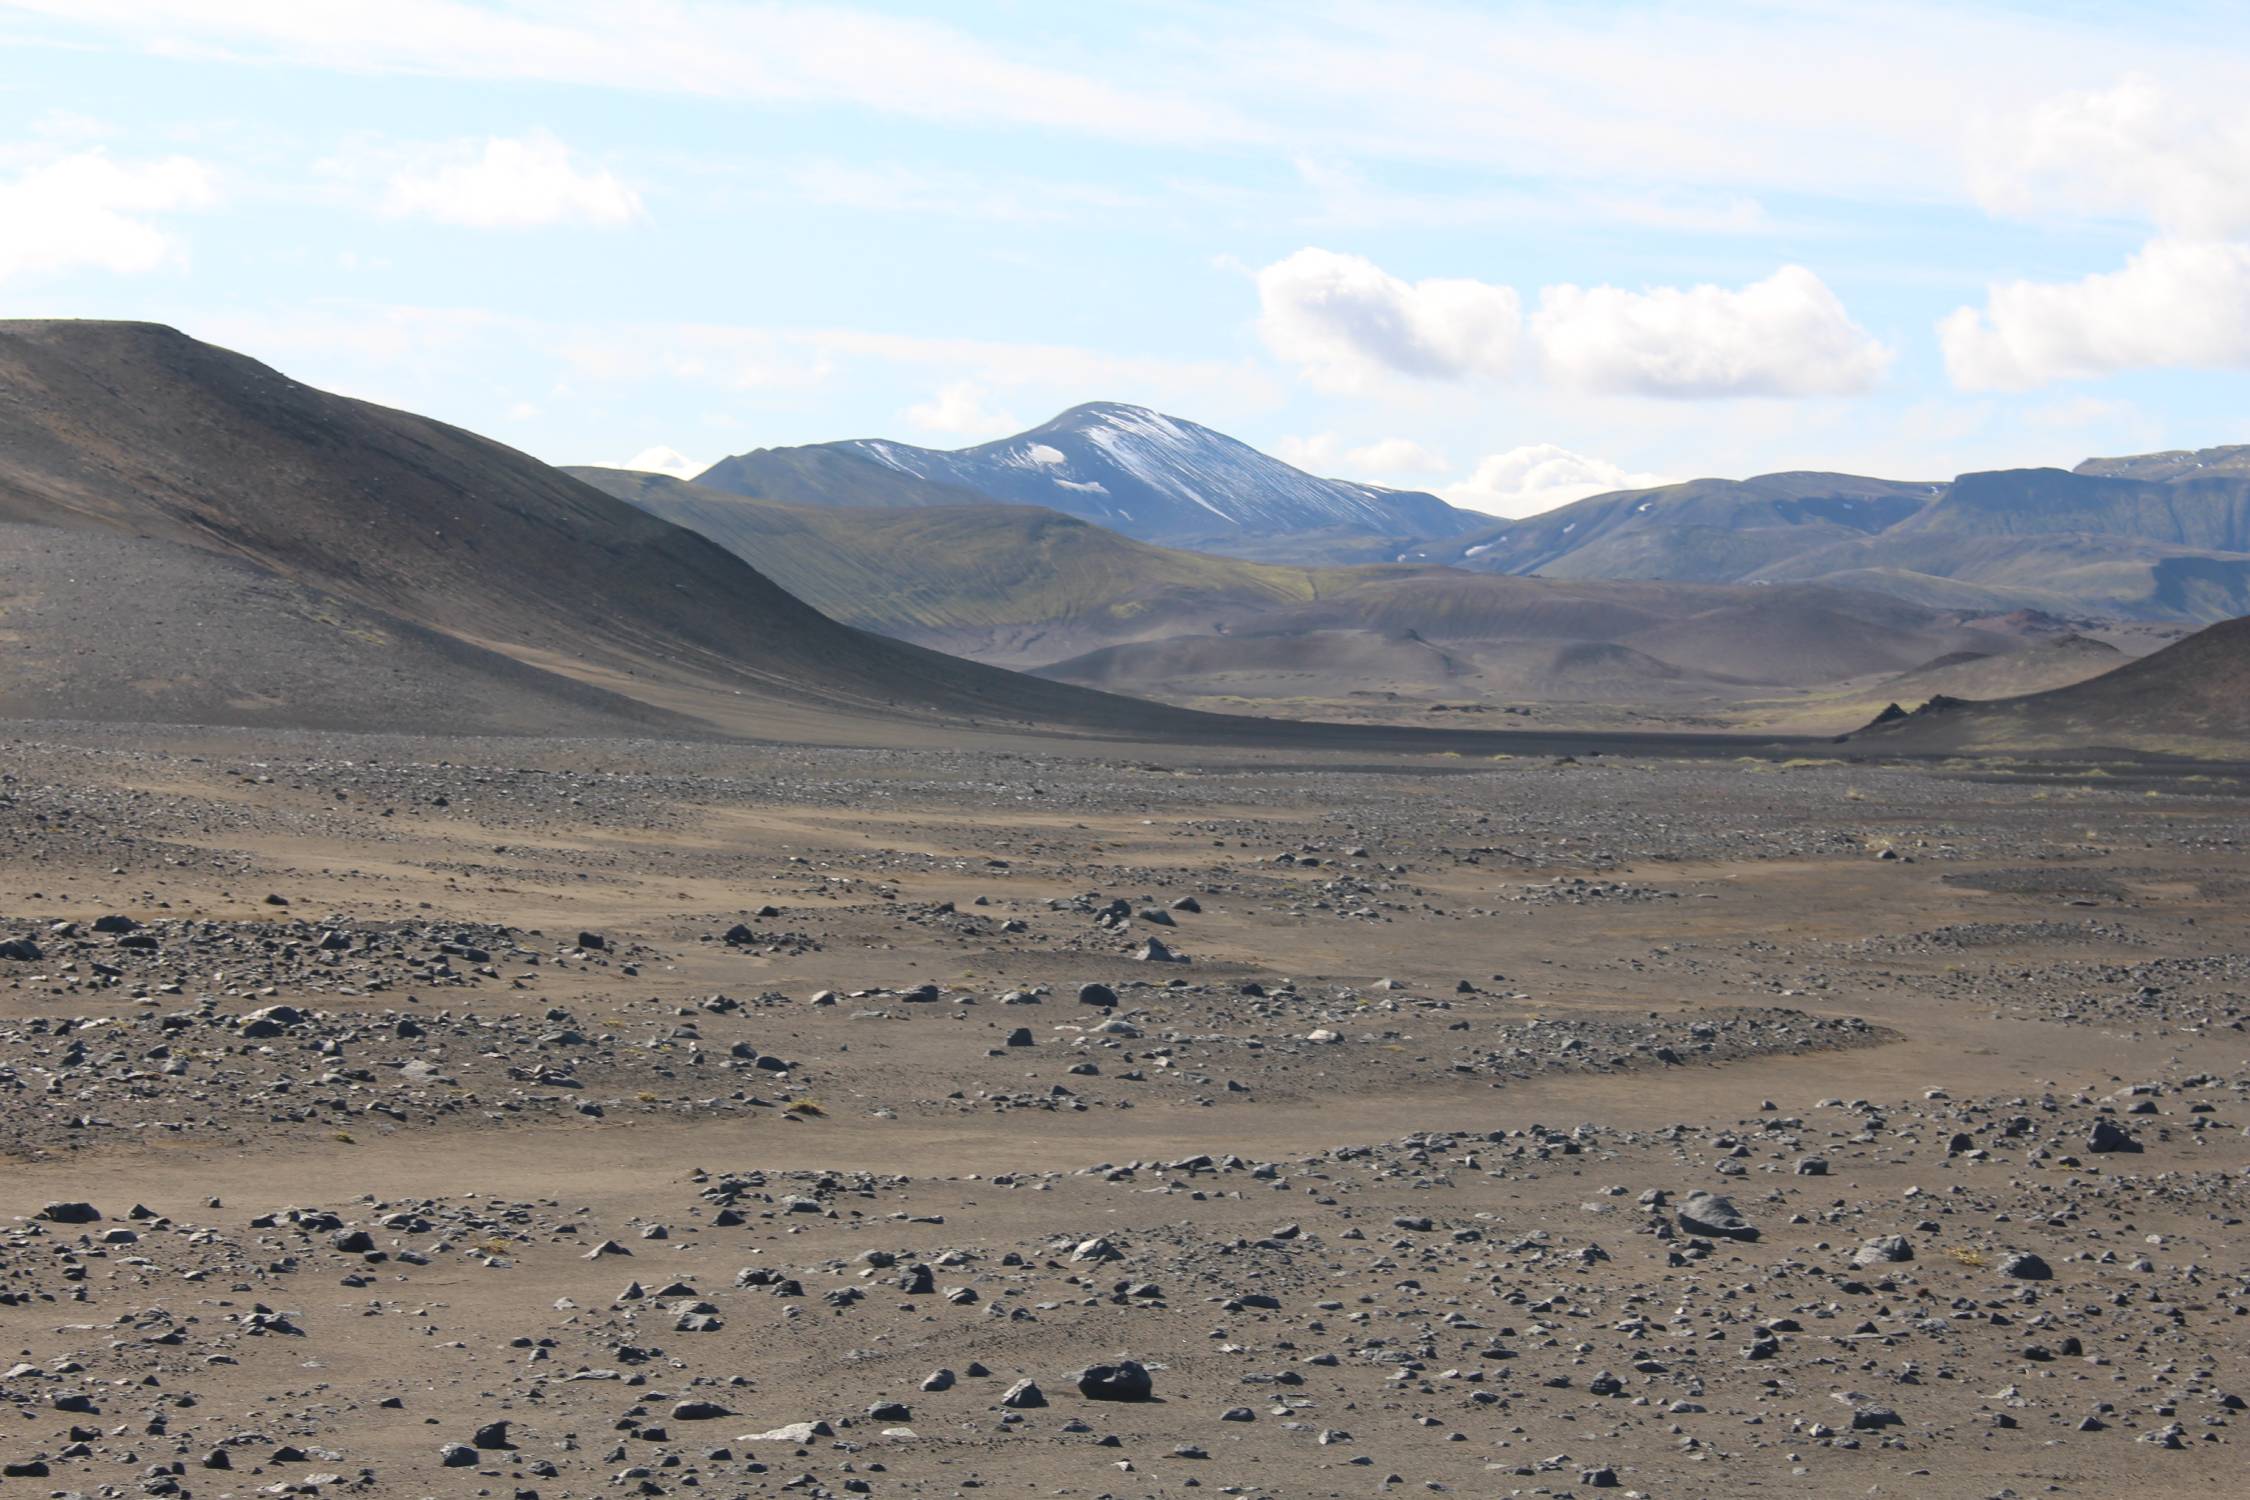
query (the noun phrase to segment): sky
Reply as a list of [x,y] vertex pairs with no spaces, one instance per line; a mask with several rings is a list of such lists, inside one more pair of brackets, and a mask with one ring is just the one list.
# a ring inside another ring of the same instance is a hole
[[1502,515],[1667,479],[1819,468],[1911,479],[2116,453],[2250,441],[2250,23],[2231,5],[1630,4],[1206,3],[810,5],[719,0],[0,0],[0,315],[152,319],[257,357],[308,383],[444,418],[550,460],[692,471],[746,448],[875,435],[949,448],[1011,434],[1082,400],[1132,401],[1210,425],[1317,472],[1426,490]]

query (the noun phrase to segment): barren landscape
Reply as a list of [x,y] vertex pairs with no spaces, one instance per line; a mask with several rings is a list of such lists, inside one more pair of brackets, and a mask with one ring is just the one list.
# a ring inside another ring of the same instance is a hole
[[1878,1],[956,4],[782,0],[0,0],[0,1500],[884,1500],[1474,1497],[1478,1500],[2220,1500],[2250,1491],[2250,333],[2250,57],[2237,8]]
[[5,739],[0,1044],[10,1225],[0,1257],[11,1492],[447,1494],[1270,1494],[2230,1494],[2239,1478],[2245,1363],[2245,806],[2239,773],[2216,765],[1852,763],[1824,756],[1266,754],[1203,749],[730,747],[647,740],[459,739],[17,725]]

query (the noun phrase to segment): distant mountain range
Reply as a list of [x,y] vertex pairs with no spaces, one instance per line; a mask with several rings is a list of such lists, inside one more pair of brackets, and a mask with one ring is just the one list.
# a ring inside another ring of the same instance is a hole
[[2073,471],[2084,475],[2164,481],[2186,478],[2250,476],[2250,445],[2232,445],[2199,450],[2172,450],[2144,455],[2087,459]]
[[1062,512],[1146,542],[1279,563],[1404,562],[1548,577],[1744,584],[1809,583],[1889,594],[1934,609],[1988,612],[2033,609],[2059,614],[2205,622],[2250,612],[2250,445],[2087,460],[2074,470],[2031,467],[1909,482],[1813,471],[1712,479],[1596,496],[1528,519],[1504,521],[1454,507],[1433,495],[1314,477],[1205,426],[1131,405],[1092,402],[1016,437],[950,452],[875,439],[758,450],[718,462],[696,482],[709,489],[805,506],[880,508],[1028,505]]
[[958,450],[940,450],[872,439],[758,450],[722,460],[695,479],[709,489],[803,505],[898,508],[994,502],[1039,506],[1096,523],[1129,537],[1170,546],[1229,553],[1255,553],[1277,543],[1303,560],[1339,544],[1404,543],[1453,536],[1487,519],[1428,494],[1316,477],[1202,425],[1135,406],[1100,401],[1074,407],[1041,426],[1009,438]]
[[[151,323],[0,320],[0,719],[263,726],[391,733],[746,736],[814,744],[924,744],[937,734],[1308,748],[1492,751],[1465,719],[1308,724],[1285,716],[1225,717],[1140,699],[1028,674],[931,650],[896,636],[1050,631],[1056,657],[1148,630],[1212,628],[1212,611],[1273,620],[1277,629],[1361,645],[1362,667],[1387,684],[1385,656],[1427,663],[1447,654],[1413,641],[1414,628],[1534,630],[1557,642],[1679,624],[1684,613],[1802,600],[1825,592],[1521,580],[1432,568],[1285,568],[1154,547],[1081,520],[1020,504],[890,510],[784,507],[631,473],[591,484],[501,444],[427,418],[315,390],[268,366]],[[1861,594],[1872,605],[1837,633],[1890,663],[2014,645],[2008,637]],[[1699,676],[1651,662],[1639,674],[1658,681]],[[1756,643],[1803,632],[1747,630]]]
[[[1153,545],[1083,519],[843,454],[829,459],[896,478],[887,504],[787,505],[635,472],[560,470],[446,424],[314,390],[254,361],[149,324],[0,320],[0,717],[466,732],[740,734],[879,744],[938,727],[1289,745],[1456,744],[1389,725],[1585,702],[1598,722],[1716,726],[1737,706],[1777,723],[1832,722],[1876,695],[2021,694],[2092,676],[2088,693],[2003,699],[1992,714],[1925,716],[1896,743],[2082,740],[2131,719],[2196,754],[2236,741],[2249,698],[2240,630],[2211,637],[2155,674],[2110,669],[2122,654],[2048,615],[1965,611],[1851,586],[1805,560],[1875,545],[1960,558],[2071,539],[2087,554],[2173,570],[2221,600],[2244,529],[2250,453],[2163,454],[1915,486],[1820,475],[1694,485],[1584,503],[1549,519],[1543,569],[1586,563],[1571,517],[1620,547],[1668,512],[1678,533],[1735,514],[1764,575],[1801,567],[1813,582],[1527,577],[1427,562],[1288,566]],[[1318,481],[1199,427],[1100,406],[1040,430],[1077,443],[1065,457],[971,451],[944,472],[994,485],[987,464],[1123,494],[1218,506],[1243,527],[1279,528],[1293,515],[1363,537],[1435,513],[1412,496]],[[1366,732],[1180,711],[1200,706],[1361,720]],[[2166,626],[2103,629],[2124,654],[2147,648]]]
[[2250,448],[2089,460],[2074,470],[2032,468],[1967,474],[1948,482],[1903,483],[1827,473],[1786,473],[1735,481],[1705,479],[1653,489],[1593,497],[1525,520],[1502,522],[1411,552],[1415,558],[1483,571],[1577,578],[1651,578],[1748,583],[1815,583],[1887,593],[1937,608],[2010,609],[2206,622],[2250,612]]
[[1799,472],[1764,475],[1745,480],[1699,479],[1652,489],[1606,493],[1518,521],[1484,520],[1477,528],[1440,545],[1417,550],[1416,557],[1481,571],[1575,577],[1660,578],[1683,581],[1732,582],[1755,577],[1763,570],[1819,547],[1859,540],[1910,519],[1946,492],[1943,483],[1887,481],[1840,474]]
[[[1546,548],[1516,566],[1585,567],[1597,544],[1660,556],[1662,538],[1741,518],[1749,581],[1520,576],[1424,561],[1288,566],[1153,545],[1080,518],[841,454],[828,460],[895,478],[889,504],[786,505],[634,472],[564,472],[444,423],[317,391],[253,361],[147,323],[0,321],[0,717],[466,732],[736,734],[882,744],[938,727],[1285,745],[1482,745],[1386,727],[1584,702],[1590,724],[1862,723],[1891,696],[1993,694],[1994,714],[1924,716],[1896,742],[2078,741],[2131,724],[2200,755],[2238,740],[2249,697],[2241,631],[2208,633],[2154,674],[2112,665],[2178,629],[2108,626],[2089,642],[2065,618],[1939,606],[1853,582],[1908,557],[1925,583],[1982,558],[2046,558],[2051,592],[2066,543],[2087,569],[2174,588],[2160,600],[2183,613],[2227,600],[2245,541],[2246,453],[2165,454],[1908,486],[1837,476],[1781,476],[1608,497],[1541,519]],[[1247,528],[1303,516],[1364,539],[1428,511],[1414,497],[1315,480],[1201,429],[1110,407],[1072,415],[1084,444],[1060,463],[1028,448],[1003,468],[1067,472],[1072,483],[1220,508]],[[1199,706],[1362,721],[1365,731],[1180,712]],[[2014,697],[2084,677],[2096,686],[2074,697]],[[946,471],[985,484],[984,457]],[[1888,548],[1864,568],[1820,562]],[[1126,687],[1174,705],[1113,696]]]
[[790,504],[754,499],[652,473],[584,467],[566,471],[650,513],[716,541],[824,613],[849,624],[1005,666],[1039,665],[1104,644],[1249,618],[1316,599],[1331,576],[1348,577],[1358,570],[1269,565],[1145,543],[1076,517],[1034,506],[980,503],[885,510]]
[[1978,621],[1878,594],[1830,587],[1522,578],[1427,565],[1284,566],[1154,546],[1043,508],[989,503],[893,510],[789,505],[743,497],[654,474],[582,467],[568,472],[657,516],[709,537],[836,620],[1061,681],[1200,705],[1289,702],[1298,711],[1360,695],[1488,701],[1721,698],[1907,671],[1931,662],[2010,661],[2053,629],[2042,622]]

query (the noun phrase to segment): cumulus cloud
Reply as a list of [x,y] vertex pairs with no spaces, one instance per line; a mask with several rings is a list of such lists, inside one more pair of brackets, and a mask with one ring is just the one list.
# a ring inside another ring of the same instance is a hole
[[0,179],[0,279],[92,268],[119,274],[146,273],[183,258],[182,242],[155,221],[163,215],[210,206],[216,198],[210,171],[192,159],[179,156],[144,162],[121,162],[93,149],[29,167],[11,179]]
[[520,137],[462,141],[415,152],[415,159],[391,172],[379,208],[386,217],[423,219],[471,228],[514,229],[573,223],[615,228],[642,215],[640,194],[605,168],[580,166],[564,142],[541,130]]
[[1793,264],[1738,290],[1709,285],[1631,290],[1563,284],[1545,288],[1528,323],[1513,287],[1465,279],[1401,280],[1367,259],[1309,247],[1256,272],[1262,334],[1269,348],[1327,389],[1354,390],[1385,374],[1452,380],[1507,375],[1527,344],[1530,363],[1555,384],[1582,391],[1672,397],[1780,396],[1854,394],[1873,388],[1893,355],[1852,320],[1836,295],[1811,271]]
[[1552,286],[1544,290],[1530,326],[1546,373],[1558,384],[1585,391],[1675,397],[1780,396],[1858,394],[1874,387],[1893,355],[1852,320],[1840,300],[1813,272],[1791,264],[1737,291],[1713,285],[1661,287],[1635,292],[1615,287]]
[[1505,517],[1521,519],[1593,495],[1620,490],[1639,489],[1675,482],[1660,474],[1630,472],[1615,463],[1548,443],[1522,446],[1482,458],[1468,478],[1441,491],[1442,496],[1457,505]]
[[2116,270],[2095,272],[2073,281],[2010,280],[1989,285],[1983,307],[1959,307],[1937,325],[1947,369],[1956,387],[1969,390],[2016,390],[2142,368],[2250,368],[2250,171],[2250,110],[2230,95],[2221,103],[2201,102],[2146,74],[2131,74],[2109,89],[2063,94],[2017,114],[1980,120],[1968,143],[1969,180],[1981,203],[1994,212],[2023,216],[2094,215],[2139,220],[2154,225],[2156,234]]
[[905,413],[906,420],[917,429],[936,434],[973,439],[1006,435],[1020,428],[1014,416],[989,408],[987,390],[976,382],[958,381],[943,385],[930,400],[910,406]]
[[2160,239],[2144,246],[2122,269],[2055,284],[2020,280],[1992,285],[1983,308],[1961,307],[1939,323],[1939,335],[1948,371],[1957,387],[1973,390],[2008,390],[2144,367],[2250,368],[2250,244]]
[[2250,110],[2239,103],[2208,109],[2185,100],[2146,75],[2128,75],[2111,89],[2062,95],[2013,116],[1979,119],[1971,129],[1967,151],[1970,185],[1982,205],[1994,212],[2031,218],[2068,214],[2112,215],[2154,222],[2170,233],[2192,238],[2224,237],[2250,230]]
[[1390,437],[1359,445],[1350,445],[1333,433],[1320,433],[1305,437],[1284,437],[1275,446],[1275,455],[1298,468],[1321,474],[1376,480],[1412,475],[1444,473],[1451,467],[1443,456],[1411,438]]
[[1308,378],[1330,389],[1353,390],[1386,373],[1444,379],[1504,374],[1513,363],[1521,330],[1521,305],[1514,289],[1466,279],[1428,279],[1413,284],[1391,275],[1367,259],[1309,247],[1258,271],[1255,277],[1261,308],[1260,330],[1269,347],[1304,370]]

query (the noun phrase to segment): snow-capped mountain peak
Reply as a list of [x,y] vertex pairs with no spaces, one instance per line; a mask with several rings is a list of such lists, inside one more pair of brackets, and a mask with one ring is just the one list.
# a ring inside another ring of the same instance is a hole
[[[1259,537],[1342,531],[1382,537],[1435,538],[1457,534],[1480,520],[1430,495],[1315,477],[1211,428],[1133,404],[1095,401],[1071,408],[1040,426],[1012,437],[956,450],[936,450],[878,439],[755,452],[719,465],[704,482],[780,498],[842,504],[877,503],[852,496],[831,476],[810,494],[804,480],[811,455],[854,457],[927,483],[929,499],[900,498],[894,485],[881,503],[961,503],[964,492],[1006,503],[1039,505],[1070,513],[1134,536],[1175,545],[1221,544]],[[854,471],[821,465],[837,477]]]

